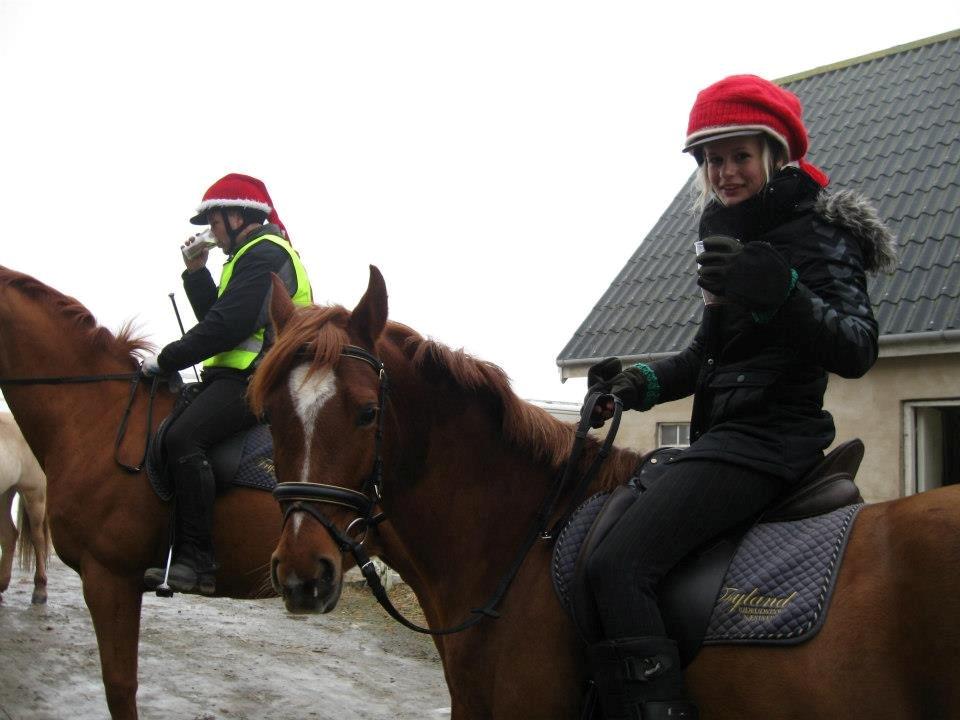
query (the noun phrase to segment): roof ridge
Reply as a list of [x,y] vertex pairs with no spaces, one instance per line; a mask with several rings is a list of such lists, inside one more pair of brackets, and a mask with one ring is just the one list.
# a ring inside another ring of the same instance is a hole
[[842,69],[874,60],[907,52],[922,47],[953,39],[960,38],[960,29],[954,30],[896,46],[825,65],[773,80],[780,85],[784,85],[818,75],[822,75]]
[[[863,80],[853,73],[843,73],[831,77],[811,75],[808,79],[817,79],[821,81],[820,93],[842,91],[849,88],[854,89],[850,96],[858,96],[870,92],[874,93],[881,90],[894,89],[901,83],[888,80],[888,75],[877,73],[870,76],[871,82],[876,83],[865,88]],[[940,70],[927,71],[926,67],[930,64],[932,58],[922,57],[897,67],[893,72],[900,75],[920,72],[913,78],[926,80],[955,72],[956,68],[950,65]],[[945,55],[948,63],[953,61],[955,53],[949,53]],[[852,66],[845,66],[840,69],[847,69]],[[810,102],[815,105],[815,100]]]

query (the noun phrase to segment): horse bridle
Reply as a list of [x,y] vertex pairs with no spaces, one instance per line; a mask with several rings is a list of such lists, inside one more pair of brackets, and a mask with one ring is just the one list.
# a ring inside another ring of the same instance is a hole
[[[378,375],[378,392],[377,423],[375,431],[373,468],[363,483],[360,491],[340,486],[306,482],[279,482],[273,493],[283,508],[283,527],[294,512],[306,512],[324,526],[336,542],[343,553],[363,545],[368,528],[375,526],[384,519],[383,513],[374,514],[381,497],[383,460],[382,455],[383,424],[389,384],[386,371],[382,361],[366,350],[358,346],[346,345],[341,352],[342,356],[360,360],[370,365]],[[342,533],[325,514],[316,508],[314,504],[326,504],[348,508],[359,516]],[[351,538],[351,530],[357,525],[362,534],[359,543]]]
[[[537,540],[551,540],[570,516],[600,464],[608,455],[618,430],[622,408],[622,402],[614,396],[614,412],[611,427],[594,460],[575,487],[567,508],[551,530],[547,530],[554,506],[562,490],[575,472],[590,425],[591,414],[602,393],[592,393],[583,406],[570,457],[563,471],[541,504],[532,527],[519,551],[489,600],[482,607],[471,610],[473,616],[454,626],[436,629],[416,625],[403,616],[390,601],[372,561],[363,547],[367,530],[385,520],[385,512],[373,514],[381,498],[383,465],[382,456],[383,425],[388,394],[388,379],[384,364],[373,354],[358,346],[348,345],[341,350],[341,356],[357,359],[367,363],[378,373],[379,383],[374,465],[359,491],[340,486],[305,482],[279,482],[273,493],[283,509],[283,528],[294,512],[305,512],[324,527],[342,552],[351,552],[372,593],[387,613],[407,628],[420,633],[435,635],[446,635],[463,631],[480,622],[485,617],[500,618],[496,610],[529,551]],[[359,516],[342,531],[315,504],[328,504],[348,508]],[[351,530],[358,525],[362,534],[358,542],[351,537]]]
[[69,384],[83,384],[123,380],[130,381],[130,394],[114,441],[114,460],[117,465],[131,474],[139,473],[142,469],[149,451],[154,399],[161,380],[161,376],[153,376],[149,392],[148,410],[143,455],[139,463],[135,465],[128,465],[119,459],[119,448],[125,436],[137,389],[142,378],[141,371],[136,372],[90,375],[33,377],[23,378],[0,378],[0,386],[64,385]]

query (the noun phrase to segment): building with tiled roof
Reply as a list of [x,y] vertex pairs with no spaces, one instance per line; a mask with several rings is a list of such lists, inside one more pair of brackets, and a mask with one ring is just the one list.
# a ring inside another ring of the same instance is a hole
[[[853,189],[869,198],[898,238],[899,267],[891,274],[870,277],[869,288],[880,330],[880,361],[862,380],[847,380],[832,375],[825,403],[837,422],[838,442],[859,435],[868,447],[858,480],[867,499],[886,499],[960,481],[960,30],[777,80],[801,98],[810,135],[809,159],[829,173],[832,190]],[[702,315],[702,298],[696,283],[693,243],[696,239],[698,217],[691,209],[696,177],[691,177],[567,343],[557,360],[563,378],[585,376],[590,364],[613,355],[632,363],[678,352],[692,340]],[[641,448],[683,442],[692,399],[660,405],[647,413],[627,413],[618,443]]]

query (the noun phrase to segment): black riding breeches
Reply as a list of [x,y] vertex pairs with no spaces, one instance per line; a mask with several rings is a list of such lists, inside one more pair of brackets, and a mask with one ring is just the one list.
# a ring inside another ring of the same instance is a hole
[[656,589],[664,575],[692,550],[759,512],[773,501],[784,489],[782,481],[771,475],[720,462],[691,460],[678,462],[634,502],[596,548],[587,563],[587,576],[599,610],[605,636],[609,639],[646,636],[662,636],[666,634],[657,604]]
[[220,441],[242,430],[253,426],[257,421],[246,402],[247,381],[241,376],[225,376],[204,382],[202,390],[176,419],[167,431],[164,444],[168,461],[174,468],[180,459],[199,453],[204,454]]

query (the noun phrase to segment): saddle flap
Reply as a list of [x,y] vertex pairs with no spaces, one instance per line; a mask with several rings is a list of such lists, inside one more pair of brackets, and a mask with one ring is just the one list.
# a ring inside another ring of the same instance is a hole
[[664,577],[658,590],[658,603],[668,635],[677,642],[682,664],[686,666],[695,657],[706,634],[718,593],[738,546],[743,530],[741,529],[720,538],[689,555]]
[[579,632],[588,644],[596,642],[603,637],[598,610],[587,574],[586,566],[589,558],[599,543],[619,520],[623,514],[640,496],[636,489],[627,485],[622,485],[612,492],[606,499],[599,511],[580,547],[572,575],[576,580],[570,583],[569,591],[570,611]]

